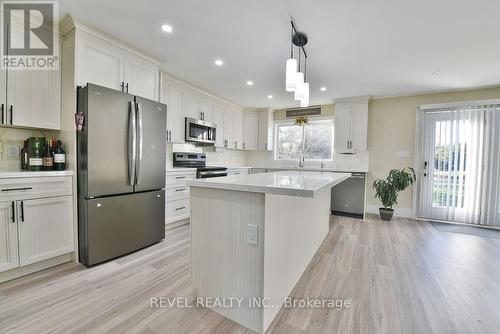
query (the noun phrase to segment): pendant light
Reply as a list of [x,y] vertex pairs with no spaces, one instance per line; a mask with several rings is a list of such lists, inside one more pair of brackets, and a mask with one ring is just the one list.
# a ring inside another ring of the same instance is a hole
[[304,84],[304,74],[301,70],[301,55],[299,51],[298,73],[297,71],[296,76],[296,88],[294,92],[294,99],[298,101],[300,101],[304,96],[303,86]]
[[[291,49],[290,57],[291,58],[286,61],[286,91],[289,92],[294,92],[296,88],[297,65],[297,61],[293,56],[293,46],[292,41],[290,45]],[[292,29],[292,38],[293,36],[293,27]]]
[[[301,32],[298,32],[293,21],[291,21],[292,31],[292,41],[290,57],[286,63],[286,92],[294,92],[294,99],[300,102],[300,107],[309,107],[309,84],[307,81],[307,54],[304,46],[308,43],[308,38],[306,34]],[[299,49],[298,62],[293,56],[293,48],[294,44]],[[304,72],[301,71],[301,56],[302,52],[304,56]]]

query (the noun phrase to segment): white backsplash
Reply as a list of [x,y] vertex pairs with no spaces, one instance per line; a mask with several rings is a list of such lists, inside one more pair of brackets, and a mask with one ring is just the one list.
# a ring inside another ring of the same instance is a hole
[[40,131],[24,129],[6,128],[0,128],[0,170],[5,171],[9,171],[20,170],[20,156],[9,156],[8,151],[8,146],[16,146],[20,149],[22,148],[24,140],[28,139],[30,137],[52,137],[59,138],[60,133],[57,131]]
[[[289,167],[298,167],[298,162],[289,162],[285,163],[274,160],[272,151],[245,151],[217,149],[213,147],[198,147],[191,144],[167,144],[167,168],[171,168],[173,163],[173,152],[188,152],[205,153],[207,156],[207,165],[217,166],[238,167],[261,167],[259,168],[272,167],[282,168]],[[363,152],[353,155],[347,155],[335,154],[332,162],[324,162],[324,167],[354,169],[368,169],[369,163],[369,152]],[[305,162],[305,167],[321,167],[321,162]]]
[[[356,154],[350,155],[335,154],[331,162],[324,162],[324,167],[336,168],[343,169],[341,168],[352,169],[364,169],[368,170],[369,164],[369,152],[361,152]],[[271,167],[281,168],[288,167],[298,167],[298,162],[285,162],[275,161],[273,155],[273,151],[246,151],[246,165],[253,167],[262,167],[260,168]],[[305,162],[304,167],[321,167],[321,162]]]
[[241,167],[246,166],[245,152],[237,150],[231,150],[217,149],[213,147],[198,147],[191,144],[167,144],[167,159],[166,167],[170,169],[173,165],[173,152],[188,152],[205,153],[207,157],[207,165],[215,166],[234,167]]

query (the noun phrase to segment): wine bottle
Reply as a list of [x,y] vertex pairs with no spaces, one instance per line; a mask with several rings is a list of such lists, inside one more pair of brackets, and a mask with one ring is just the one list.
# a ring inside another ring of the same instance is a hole
[[56,148],[55,148],[53,156],[54,159],[53,164],[53,169],[56,170],[60,171],[65,170],[65,152],[62,146],[62,142],[59,140],[57,140]]
[[43,171],[43,154],[45,146],[45,138],[41,137],[30,137],[29,142],[29,147],[28,152],[29,150],[28,158],[29,170],[34,171]]
[[49,140],[47,143],[44,156],[43,157],[42,162],[43,168],[45,171],[49,171],[53,169],[54,161],[51,151],[51,148],[52,140]]

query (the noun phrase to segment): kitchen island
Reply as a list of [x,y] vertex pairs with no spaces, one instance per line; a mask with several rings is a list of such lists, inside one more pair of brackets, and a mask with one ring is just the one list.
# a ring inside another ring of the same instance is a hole
[[326,236],[329,228],[330,204],[330,189],[350,177],[350,173],[312,172],[304,171],[286,171],[269,173],[240,175],[188,181],[191,199],[191,238],[192,282],[198,297],[216,298],[225,304],[211,309],[230,319],[259,333],[265,332],[280,309]]

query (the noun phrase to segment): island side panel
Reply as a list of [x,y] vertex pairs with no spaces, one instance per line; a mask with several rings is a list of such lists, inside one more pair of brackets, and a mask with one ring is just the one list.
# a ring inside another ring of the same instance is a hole
[[[330,189],[326,189],[317,193],[314,198],[307,198],[267,194],[265,202],[264,277],[264,297],[270,297],[273,305],[283,303],[284,299],[289,296],[296,284],[307,267],[329,231],[330,203]],[[265,308],[263,316],[263,332],[265,332],[281,308]]]
[[[191,243],[192,283],[199,297],[262,297],[263,272],[264,194],[191,186]],[[257,332],[261,332],[262,324],[262,309],[241,307],[228,308],[212,309],[222,315]],[[252,245],[247,242],[247,224],[258,225],[258,245]]]

